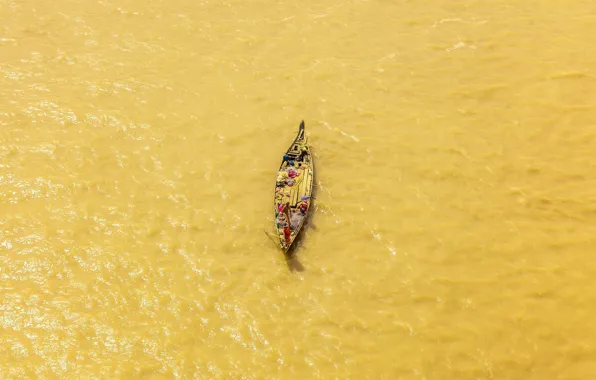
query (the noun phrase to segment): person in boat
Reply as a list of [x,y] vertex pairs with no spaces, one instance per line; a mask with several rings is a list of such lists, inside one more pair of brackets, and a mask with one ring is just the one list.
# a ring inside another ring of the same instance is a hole
[[285,243],[288,245],[291,243],[291,230],[290,223],[291,217],[290,219],[289,203],[286,203],[286,205],[280,205],[279,212],[277,219],[277,223],[279,227],[283,229]]
[[288,220],[289,222],[291,215],[291,210],[289,202],[284,203],[286,204],[280,204],[278,207],[278,217],[281,215],[285,216],[287,222]]
[[283,230],[284,240],[287,246],[291,243],[291,229],[290,225],[286,220],[285,215],[282,219],[278,219],[278,223],[280,228]]
[[309,197],[307,196],[302,196],[302,200],[301,201],[298,205],[297,208],[305,215],[308,209],[308,201]]
[[307,149],[308,148],[304,145],[303,145],[300,150],[300,153],[297,159],[297,161],[302,161],[304,160],[304,156],[306,156],[308,152]]

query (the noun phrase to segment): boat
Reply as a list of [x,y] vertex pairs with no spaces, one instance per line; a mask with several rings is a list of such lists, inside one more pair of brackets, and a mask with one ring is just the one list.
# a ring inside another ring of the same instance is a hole
[[277,175],[274,198],[275,226],[279,240],[280,248],[287,254],[300,233],[307,219],[311,208],[314,178],[314,162],[305,132],[304,122],[302,120],[296,138],[285,153]]

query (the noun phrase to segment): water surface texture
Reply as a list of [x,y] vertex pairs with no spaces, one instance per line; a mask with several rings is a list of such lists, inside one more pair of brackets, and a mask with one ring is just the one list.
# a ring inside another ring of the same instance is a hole
[[[591,258],[596,248],[596,48],[596,5],[591,1],[443,1],[331,0],[311,1],[213,0],[0,1],[0,379],[518,379],[588,379],[596,377],[596,262]],[[273,192],[277,167],[303,118],[316,159],[316,199],[310,226],[298,244],[295,258],[288,262],[262,230],[273,228]]]

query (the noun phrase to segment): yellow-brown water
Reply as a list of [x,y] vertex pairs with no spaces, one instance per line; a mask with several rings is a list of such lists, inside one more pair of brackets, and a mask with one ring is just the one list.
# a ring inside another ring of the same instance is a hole
[[[0,1],[0,379],[588,379],[596,377],[595,237],[596,51],[593,47],[596,6],[591,2],[437,1],[325,0],[316,2],[218,1],[5,1]],[[316,156],[318,193],[311,226],[301,240],[294,259],[287,262],[262,229],[272,229],[272,191],[279,161],[303,118]]]

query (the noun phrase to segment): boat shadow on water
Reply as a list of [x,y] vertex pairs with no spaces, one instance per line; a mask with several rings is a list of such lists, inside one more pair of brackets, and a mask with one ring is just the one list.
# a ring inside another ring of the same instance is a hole
[[298,258],[297,251],[299,251],[302,244],[302,240],[304,237],[306,231],[302,231],[300,235],[296,239],[294,243],[288,251],[284,253],[287,265],[289,270],[293,272],[302,272],[305,270],[303,266],[300,262]]
[[[299,251],[301,247],[301,243],[303,238],[304,231],[302,231],[300,235],[297,236],[294,243],[288,251],[283,252],[284,257],[289,270],[293,272],[302,272],[305,270],[303,265],[300,262],[297,256],[297,251]],[[274,244],[276,244],[276,247],[279,248],[273,236],[265,230],[265,232]]]
[[305,270],[303,265],[300,262],[297,257],[297,255],[292,252],[288,252],[284,253],[286,261],[288,268],[291,272],[302,272]]

